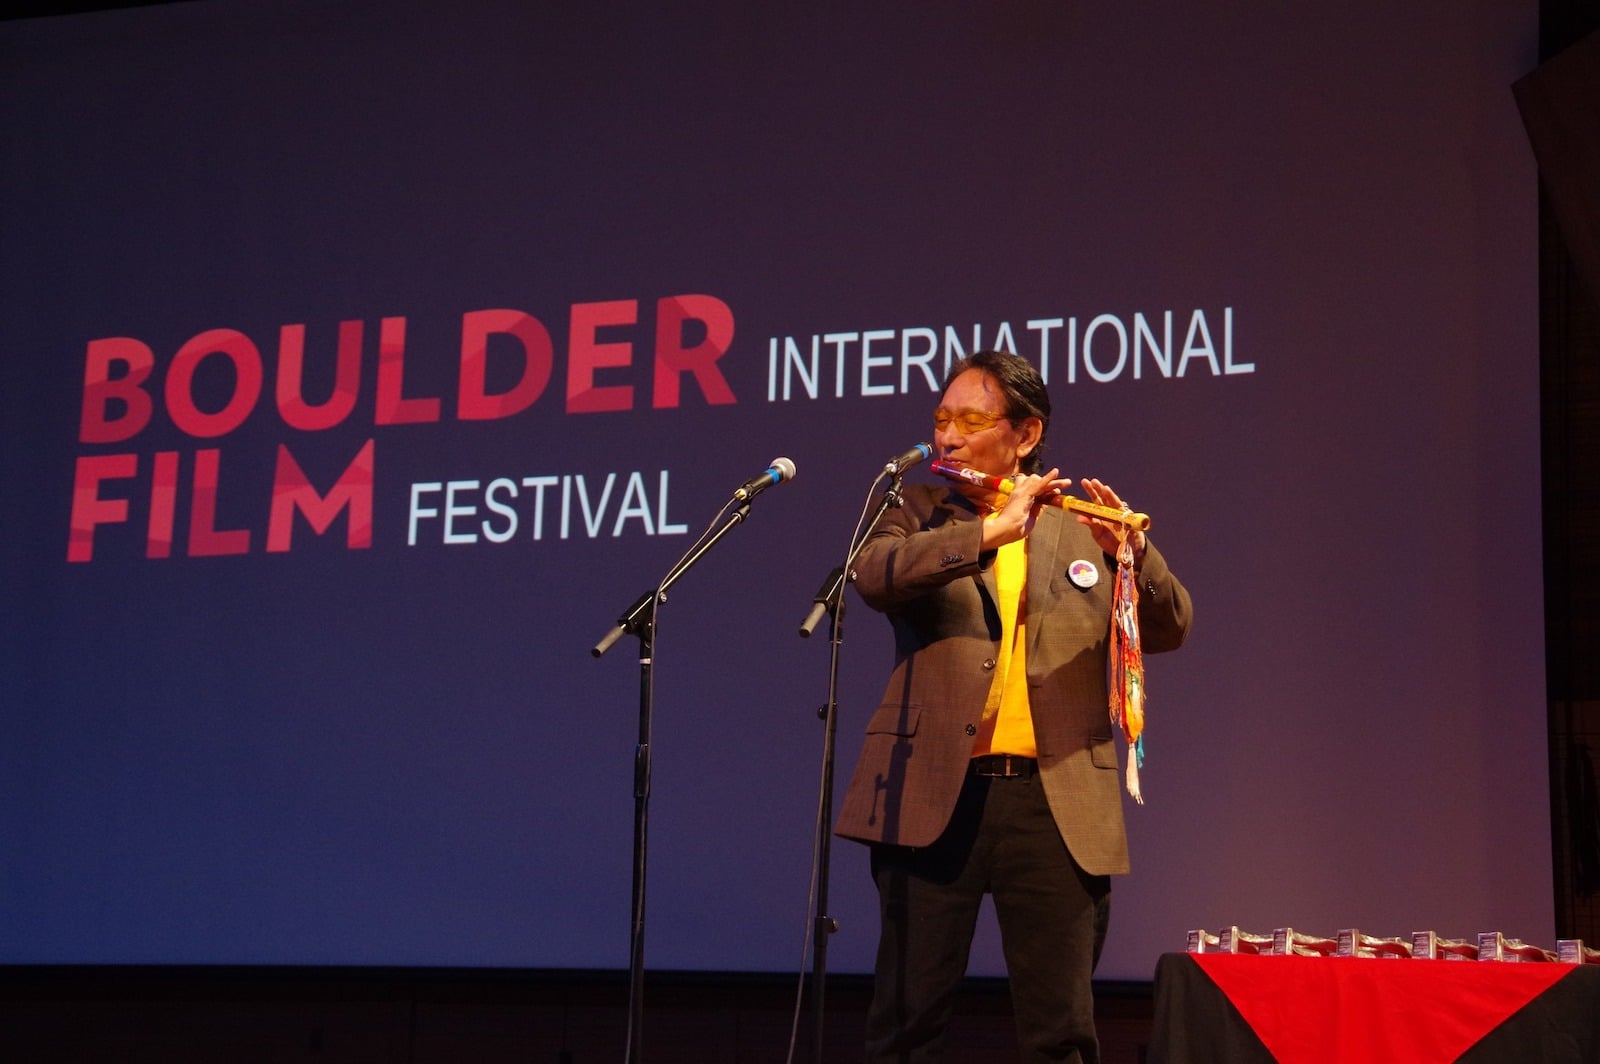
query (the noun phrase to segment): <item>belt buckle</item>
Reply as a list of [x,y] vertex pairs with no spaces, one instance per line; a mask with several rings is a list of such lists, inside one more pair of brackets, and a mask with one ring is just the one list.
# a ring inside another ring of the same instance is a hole
[[973,759],[972,771],[975,775],[992,778],[1016,778],[1024,775],[1023,769],[1026,759],[1011,754],[989,754]]

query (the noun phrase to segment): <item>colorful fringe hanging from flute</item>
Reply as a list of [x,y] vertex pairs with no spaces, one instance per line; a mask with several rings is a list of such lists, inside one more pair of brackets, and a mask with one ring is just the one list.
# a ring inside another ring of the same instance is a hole
[[1119,528],[1118,567],[1113,596],[1110,701],[1110,714],[1113,725],[1120,725],[1128,744],[1126,778],[1127,790],[1138,803],[1143,804],[1138,773],[1144,759],[1144,674],[1137,616],[1137,592],[1134,569],[1134,554],[1129,529]]

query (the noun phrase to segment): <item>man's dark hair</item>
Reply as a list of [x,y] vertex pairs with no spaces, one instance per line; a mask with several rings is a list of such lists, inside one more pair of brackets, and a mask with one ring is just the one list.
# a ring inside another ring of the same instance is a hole
[[981,350],[959,360],[951,366],[944,383],[945,390],[957,376],[969,369],[979,370],[998,384],[1005,399],[1005,416],[1014,423],[1030,417],[1040,418],[1043,427],[1039,445],[1021,459],[1022,472],[1036,474],[1043,468],[1042,457],[1051,414],[1050,399],[1045,385],[1039,374],[1027,360],[1018,355],[990,350]]

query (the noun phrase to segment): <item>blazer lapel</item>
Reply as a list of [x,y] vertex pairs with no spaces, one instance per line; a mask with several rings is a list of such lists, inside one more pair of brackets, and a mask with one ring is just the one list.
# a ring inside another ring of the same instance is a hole
[[1058,546],[1066,518],[1065,512],[1053,507],[1046,507],[1041,510],[1029,538],[1028,547],[1027,591],[1029,607],[1027,618],[1027,649],[1030,662],[1038,659],[1036,655],[1041,632],[1048,614],[1043,607],[1051,585],[1058,555]]

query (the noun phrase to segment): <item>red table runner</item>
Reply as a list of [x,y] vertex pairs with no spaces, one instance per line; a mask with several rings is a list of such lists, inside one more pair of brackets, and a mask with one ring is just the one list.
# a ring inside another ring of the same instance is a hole
[[1600,1061],[1600,965],[1174,953],[1160,957],[1155,977],[1155,1010],[1149,1064],[1327,1064],[1360,1060],[1364,1064],[1515,1064]]

